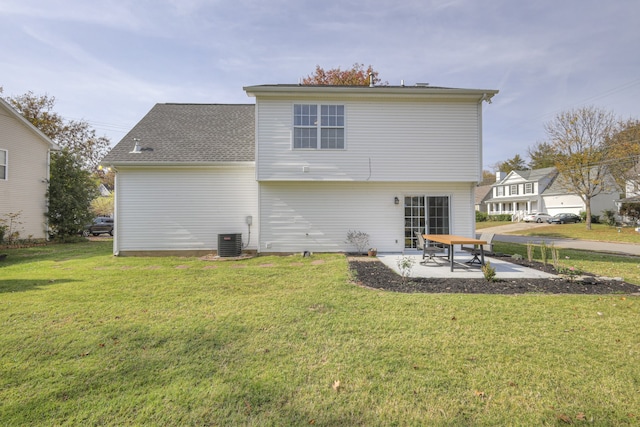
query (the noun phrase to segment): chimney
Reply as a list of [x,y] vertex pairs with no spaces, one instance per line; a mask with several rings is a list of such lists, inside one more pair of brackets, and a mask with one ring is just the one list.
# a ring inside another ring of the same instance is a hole
[[505,178],[506,178],[507,174],[506,172],[497,171],[496,174],[496,183],[500,182],[501,181]]

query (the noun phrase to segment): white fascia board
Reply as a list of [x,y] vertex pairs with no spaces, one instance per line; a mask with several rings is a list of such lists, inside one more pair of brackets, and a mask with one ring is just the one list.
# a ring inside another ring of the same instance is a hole
[[469,99],[479,101],[488,101],[499,92],[498,90],[482,89],[470,89],[448,88],[421,86],[377,86],[373,87],[363,86],[337,86],[279,85],[244,86],[243,88],[249,97],[289,98],[306,97],[312,96],[317,97],[329,96],[379,97],[407,98],[412,99],[420,98],[439,99]]
[[189,167],[196,167],[194,168],[203,167],[255,167],[255,161],[247,162],[156,162],[124,161],[118,162],[103,162],[99,163],[104,167],[172,167],[180,168]]

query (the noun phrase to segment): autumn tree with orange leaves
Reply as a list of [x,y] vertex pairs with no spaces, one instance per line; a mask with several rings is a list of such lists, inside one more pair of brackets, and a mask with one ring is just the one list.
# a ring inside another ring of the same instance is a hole
[[340,67],[332,69],[326,70],[318,65],[316,67],[315,73],[305,77],[302,81],[302,85],[329,85],[352,86],[370,86],[370,74],[373,78],[373,84],[380,84],[385,85],[388,83],[382,83],[377,73],[370,64],[365,70],[364,64],[355,63],[350,69],[342,70]]

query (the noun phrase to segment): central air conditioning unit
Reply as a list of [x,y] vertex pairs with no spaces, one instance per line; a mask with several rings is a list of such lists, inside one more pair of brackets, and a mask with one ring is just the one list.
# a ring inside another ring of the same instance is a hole
[[237,257],[241,255],[242,249],[242,237],[241,233],[237,233],[233,234],[218,234],[218,256],[223,257]]

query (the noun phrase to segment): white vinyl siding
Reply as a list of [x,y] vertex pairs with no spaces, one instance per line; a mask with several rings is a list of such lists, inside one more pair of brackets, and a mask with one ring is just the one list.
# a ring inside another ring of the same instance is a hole
[[[259,181],[312,181],[316,180],[400,182],[404,181],[465,182],[477,181],[481,171],[481,105],[476,102],[432,101],[428,102],[335,100],[331,99],[324,100],[319,104],[336,105],[345,105],[345,150],[291,150],[293,101],[258,99],[256,109],[257,131],[256,140],[257,177]],[[312,103],[297,100],[295,104]]]
[[370,235],[370,244],[381,252],[402,252],[404,248],[404,236],[405,216],[403,204],[394,204],[395,196],[403,201],[405,195],[450,196],[451,234],[474,236],[473,185],[466,183],[371,183],[319,182],[261,182],[260,187],[260,236],[260,252],[349,252],[355,250],[345,242],[348,230],[364,231]]
[[6,113],[0,105],[0,147],[7,155],[5,162],[6,170],[6,179],[0,179],[0,218],[4,218],[9,213],[19,213],[17,220],[22,223],[15,229],[20,233],[19,238],[25,238],[43,239],[47,238],[46,221],[45,213],[47,212],[46,194],[49,175],[48,161],[49,157],[49,144],[20,121]]
[[6,180],[7,178],[8,155],[7,150],[4,150],[0,149],[0,180]]
[[116,183],[116,232],[114,252],[138,251],[217,250],[217,234],[242,233],[243,244],[247,244],[248,235],[247,216],[252,216],[251,238],[248,249],[256,249],[258,232],[258,193],[254,167],[173,168],[119,168]]

